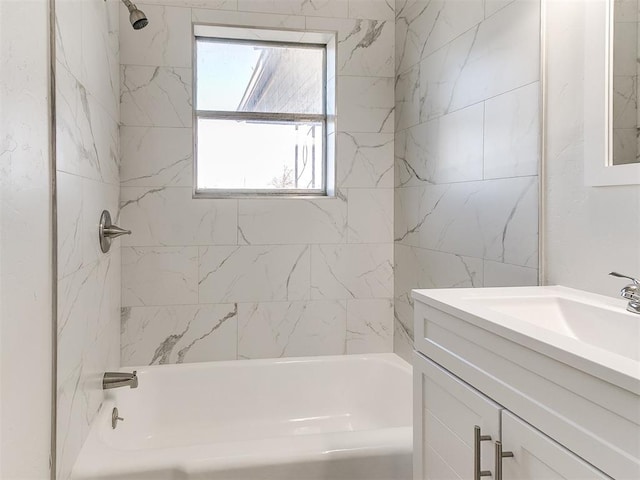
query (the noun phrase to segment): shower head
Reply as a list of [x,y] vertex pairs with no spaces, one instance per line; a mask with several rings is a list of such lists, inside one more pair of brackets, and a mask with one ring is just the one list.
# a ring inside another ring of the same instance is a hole
[[136,5],[129,0],[122,0],[125,5],[129,11],[129,16],[130,22],[135,30],[139,30],[145,27],[149,23],[146,15],[142,11],[138,9]]

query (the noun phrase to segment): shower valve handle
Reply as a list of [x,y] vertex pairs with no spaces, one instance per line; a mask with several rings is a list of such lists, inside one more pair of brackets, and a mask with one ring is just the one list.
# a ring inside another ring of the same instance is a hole
[[130,235],[132,230],[127,230],[112,224],[110,213],[106,210],[104,210],[101,215],[99,223],[98,236],[102,252],[107,253],[111,246],[112,239],[116,238],[123,235]]
[[122,235],[129,235],[132,233],[131,230],[126,230],[122,228],[115,225],[111,225],[110,227],[103,228],[103,235],[110,238],[116,238]]

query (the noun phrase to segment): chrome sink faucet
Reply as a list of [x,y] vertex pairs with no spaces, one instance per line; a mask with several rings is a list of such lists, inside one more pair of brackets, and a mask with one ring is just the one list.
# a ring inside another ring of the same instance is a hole
[[632,312],[630,313],[640,314],[640,281],[638,279],[615,272],[610,272],[609,275],[616,277],[629,279],[633,282],[621,289],[620,294],[625,299],[629,300],[627,307],[627,311]]
[[103,389],[110,389],[129,386],[131,388],[138,388],[138,381],[137,372],[133,370],[133,373],[119,372],[106,372],[103,377],[102,385]]

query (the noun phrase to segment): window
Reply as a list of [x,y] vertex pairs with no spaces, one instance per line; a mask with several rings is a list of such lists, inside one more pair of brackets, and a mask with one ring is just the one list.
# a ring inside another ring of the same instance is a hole
[[[195,79],[195,196],[212,196],[252,194],[326,195],[332,188],[327,161],[328,156],[327,61],[327,43],[325,35],[296,32],[271,31],[196,25],[195,31],[196,70]],[[308,35],[313,42],[300,42],[299,37]],[[287,38],[299,38],[295,43]]]

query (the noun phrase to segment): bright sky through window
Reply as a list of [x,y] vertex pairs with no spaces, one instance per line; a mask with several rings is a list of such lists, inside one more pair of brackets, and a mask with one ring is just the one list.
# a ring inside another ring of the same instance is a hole
[[260,56],[260,50],[254,47],[249,47],[245,45],[225,44],[203,41],[198,43],[198,53],[197,60],[198,78],[203,80],[198,82],[197,95],[197,104],[199,109],[218,110],[236,110],[243,96],[249,81],[255,70],[257,62]]

